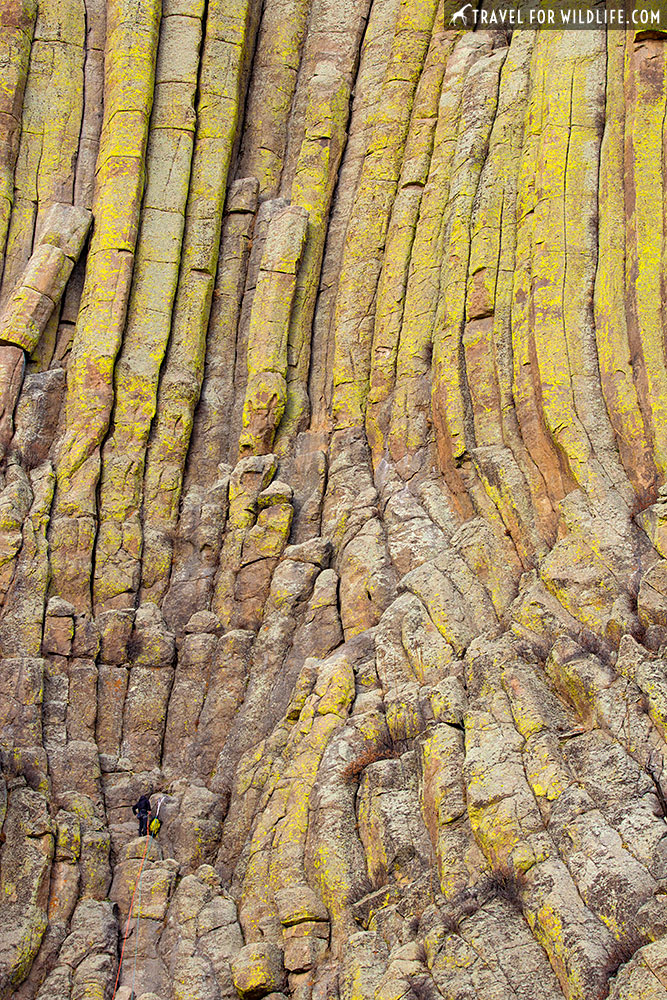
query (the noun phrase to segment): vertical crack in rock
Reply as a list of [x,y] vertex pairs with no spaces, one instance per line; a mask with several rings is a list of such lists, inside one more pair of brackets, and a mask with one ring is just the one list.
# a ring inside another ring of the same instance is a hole
[[[473,998],[516,1000],[667,1000],[666,851],[663,766],[667,747],[667,522],[664,343],[666,24],[655,30],[538,31],[486,24],[467,30],[472,7],[449,0],[86,0],[0,1],[0,1000],[379,1000]],[[157,837],[140,836],[132,809],[147,794],[162,823]]]

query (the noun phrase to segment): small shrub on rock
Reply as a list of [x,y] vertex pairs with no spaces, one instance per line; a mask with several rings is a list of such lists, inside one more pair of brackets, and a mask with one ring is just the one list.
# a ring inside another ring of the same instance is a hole
[[527,885],[525,874],[520,871],[516,871],[505,865],[499,865],[488,874],[477,887],[477,891],[481,904],[494,898],[505,901],[520,911],[522,910],[522,897]]
[[398,759],[405,751],[407,747],[407,740],[395,740],[388,734],[379,738],[364,750],[355,758],[347,764],[342,773],[343,781],[348,784],[356,783],[367,766],[378,761],[389,759]]

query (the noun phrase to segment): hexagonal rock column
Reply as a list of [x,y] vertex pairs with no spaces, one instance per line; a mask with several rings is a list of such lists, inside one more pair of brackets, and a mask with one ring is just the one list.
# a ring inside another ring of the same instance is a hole
[[92,221],[92,213],[86,209],[56,202],[48,214],[32,255],[19,282],[9,298],[0,316],[0,455],[4,453],[13,433],[13,414],[22,383],[26,355],[35,349],[60,298],[82,249]]

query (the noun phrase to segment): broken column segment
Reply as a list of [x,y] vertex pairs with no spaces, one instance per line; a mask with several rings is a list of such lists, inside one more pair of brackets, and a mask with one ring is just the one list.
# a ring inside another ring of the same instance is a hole
[[84,208],[56,202],[47,215],[37,242],[23,274],[0,315],[0,457],[4,454],[13,434],[13,415],[23,380],[25,353],[30,354],[36,347],[58,302],[62,296],[74,266],[83,248],[92,220],[92,213]]
[[83,208],[56,202],[52,207],[45,221],[44,227],[19,283],[14,290],[0,316],[0,340],[16,345],[30,354],[37,345],[56,305],[60,300],[75,264],[81,252],[92,221],[92,213]]

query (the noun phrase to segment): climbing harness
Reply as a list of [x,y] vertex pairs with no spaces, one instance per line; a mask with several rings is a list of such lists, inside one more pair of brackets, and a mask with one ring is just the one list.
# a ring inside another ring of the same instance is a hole
[[[138,928],[141,903],[141,881],[149,844],[151,839],[155,836],[161,825],[159,818],[159,813],[164,797],[159,800],[155,816],[151,823],[146,835],[146,842],[138,876],[133,893],[125,929],[117,973],[111,1000],[115,1000],[118,988],[126,943],[128,937],[131,919],[134,907],[135,897],[138,893],[138,901],[137,918],[135,924],[135,946],[132,981],[131,996],[132,1000],[135,996],[135,985],[138,949]],[[157,822],[157,831],[153,834],[153,826]]]

